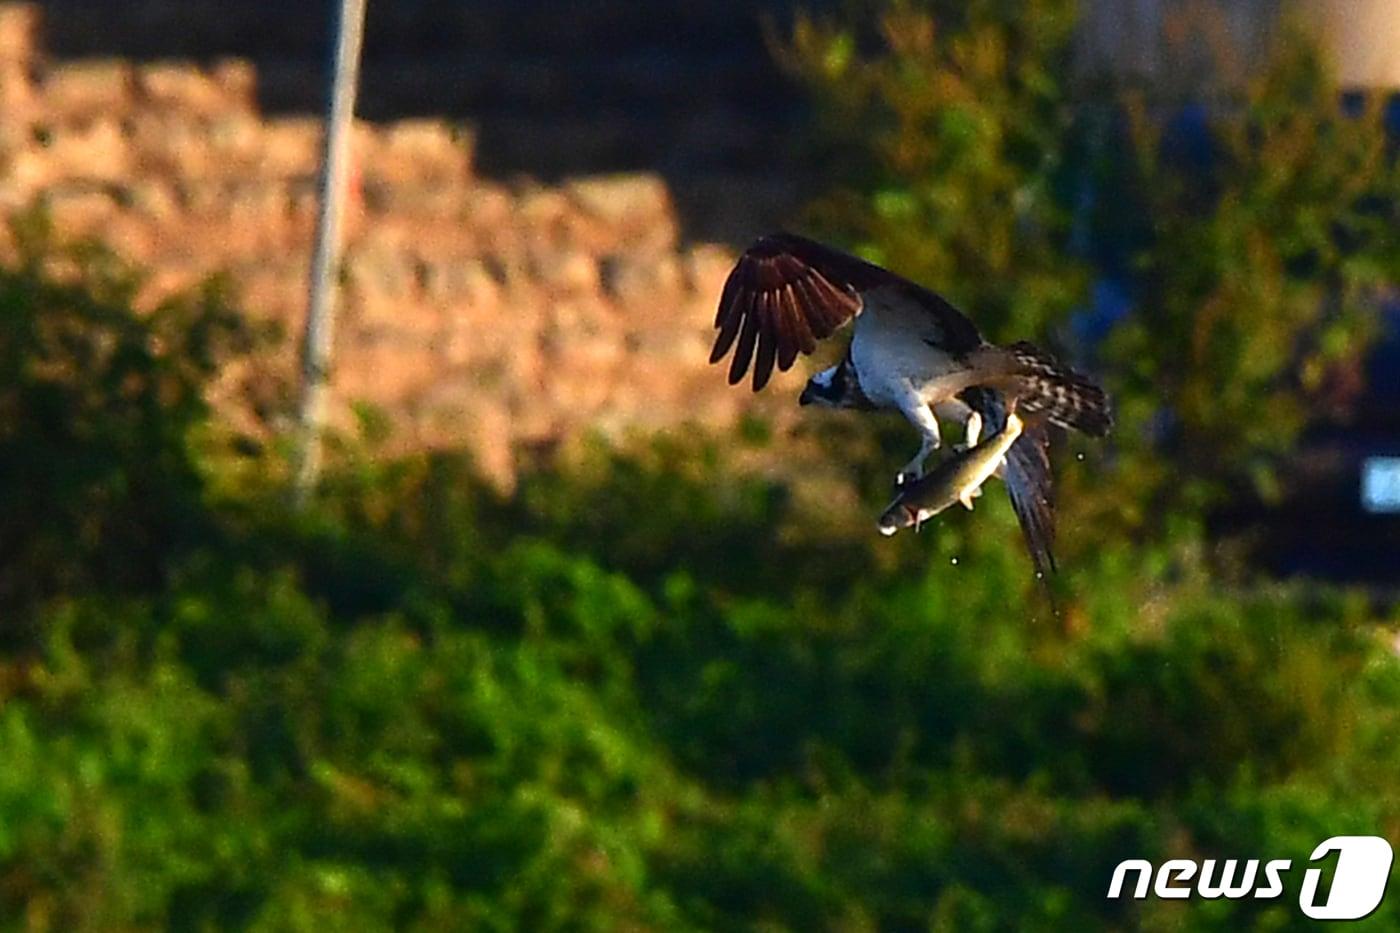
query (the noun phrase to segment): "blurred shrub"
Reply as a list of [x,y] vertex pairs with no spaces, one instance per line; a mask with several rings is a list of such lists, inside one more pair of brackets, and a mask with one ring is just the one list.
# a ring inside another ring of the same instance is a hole
[[1161,103],[1130,95],[1122,108],[1122,155],[1116,164],[1106,159],[1098,223],[1131,247],[1133,309],[1108,337],[1103,357],[1115,374],[1124,429],[1156,436],[1140,472],[1188,507],[1208,506],[1243,487],[1267,498],[1276,495],[1279,457],[1294,448],[1304,428],[1323,414],[1319,401],[1333,376],[1362,365],[1382,294],[1400,280],[1400,246],[1392,233],[1400,223],[1400,172],[1387,139],[1380,97],[1350,113],[1317,50],[1296,35],[1279,49],[1262,74],[1215,102],[1211,113],[1180,109],[1174,122],[1161,118]]
[[[56,282],[37,264],[5,272],[12,370],[21,389],[7,396],[9,457],[54,451],[107,464],[89,480],[39,488],[55,521],[8,527],[8,548],[29,562],[29,586],[11,591],[5,624],[28,635],[0,650],[0,926],[41,930],[152,928],[783,929],[1289,928],[1297,882],[1283,902],[1108,903],[1102,894],[1120,858],[1305,856],[1326,835],[1400,829],[1394,741],[1400,669],[1363,601],[1303,588],[1223,592],[1195,574],[1164,584],[1152,553],[1110,549],[1070,571],[1063,626],[1036,609],[1006,507],[981,515],[978,534],[875,539],[866,506],[824,515],[816,536],[808,504],[781,484],[738,472],[720,448],[700,437],[537,471],[508,499],[490,491],[461,456],[344,461],[307,515],[285,512],[278,470],[251,450],[191,458],[191,439],[209,431],[201,395],[208,307],[138,317],[88,268]],[[93,341],[129,349],[132,371],[99,354],[50,367]],[[77,314],[81,340],[50,343],[34,335]],[[6,502],[22,496],[38,467],[4,473]],[[128,371],[176,388],[128,395]],[[136,536],[174,513],[191,533]],[[136,501],[127,493],[145,467],[157,478]],[[1383,929],[1400,919],[1388,904],[1370,922]],[[159,572],[126,572],[124,555]],[[83,514],[124,516],[86,525]]]
[[1346,108],[1324,60],[1300,33],[1290,33],[1257,76],[1233,85],[1205,73],[1170,83],[1195,89],[1194,101],[1071,79],[1073,4],[1067,0],[900,1],[856,3],[860,14],[837,22],[801,18],[783,55],[812,94],[822,138],[831,146],[837,190],[814,208],[813,224],[901,272],[944,289],[997,341],[1036,336],[1105,376],[1118,412],[1116,480],[1087,496],[1076,490],[1069,522],[1154,533],[1199,516],[1231,495],[1275,497],[1280,456],[1294,447],[1332,376],[1362,359],[1379,293],[1400,278],[1400,170],[1387,143],[1380,100]]
[[[95,245],[60,248],[51,243],[45,215],[33,212],[15,222],[18,264],[0,271],[0,487],[8,492],[0,500],[0,614],[12,617],[34,599],[87,586],[146,588],[164,577],[169,554],[209,535],[198,500],[201,485],[187,441],[190,430],[207,416],[203,390],[218,361],[244,341],[240,321],[214,284],[199,294],[167,302],[138,319],[130,307],[141,281],[135,272]],[[0,621],[0,639],[16,636],[13,626]]]
[[[1114,547],[1107,523],[1056,583],[1064,611],[1056,617],[1029,576],[1007,505],[997,499],[928,533],[883,541],[870,533],[870,501],[739,471],[732,446],[695,436],[538,468],[507,498],[490,491],[463,456],[370,459],[345,446],[309,512],[286,512],[277,449],[204,443],[220,430],[203,400],[217,361],[242,340],[215,292],[140,315],[129,308],[135,280],[99,252],[67,253],[30,236],[23,261],[0,272],[0,543],[0,929],[186,929],[1286,929],[1298,926],[1296,871],[1280,901],[1107,902],[1112,866],[1127,857],[1291,858],[1299,866],[1320,840],[1341,833],[1400,833],[1396,743],[1400,664],[1369,600],[1315,586],[1223,586],[1190,558],[1195,537]],[[1167,490],[1151,463],[1215,484],[1244,473],[1276,443],[1190,402],[1211,379],[1229,412],[1258,404],[1286,430],[1311,389],[1281,378],[1277,359],[1179,360],[1197,326],[1248,356],[1258,328],[1301,349],[1353,339],[1366,286],[1387,266],[1373,218],[1390,209],[1366,145],[1335,141],[1356,165],[1358,206],[1304,220],[1289,204],[1325,211],[1316,189],[1346,181],[1300,157],[1278,178],[1251,146],[1251,126],[1292,127],[1267,81],[1220,137],[1233,156],[1209,171],[1215,191],[1178,208],[1195,174],[1168,159],[1152,124],[1115,105],[1099,126],[1131,142],[1092,161],[1095,185],[1140,196],[1166,215],[1141,229],[1104,213],[1093,229],[1122,228],[1139,308],[1100,348],[1125,412],[1118,479],[1082,512],[1186,515],[1208,498]],[[926,13],[902,3],[877,35],[800,27],[796,49],[844,110],[843,160],[865,172],[826,215],[852,238],[914,274],[949,282],[1001,338],[1065,323],[1103,250],[1076,249],[1065,184],[1084,119],[1057,83],[1069,8],[1057,2],[974,2]],[[1169,436],[1141,433],[1162,408],[1219,452],[1220,463],[1199,465]],[[1249,328],[1201,307],[1241,289],[1279,302]],[[1309,105],[1315,132],[1345,134],[1321,96]],[[1394,897],[1362,927],[1394,929],[1400,914]]]
[[1070,43],[1074,21],[1072,0],[972,0],[968,2],[867,2],[851,4],[853,14],[837,22],[801,17],[781,58],[808,88],[815,112],[814,144],[828,149],[837,189],[814,207],[814,222],[877,261],[945,290],[950,299],[973,312],[980,327],[993,339],[1034,334],[1063,320],[1083,294],[1088,269],[1068,248],[1071,218],[1066,190],[1075,180],[1069,160],[1075,112],[1061,80],[1071,71]]

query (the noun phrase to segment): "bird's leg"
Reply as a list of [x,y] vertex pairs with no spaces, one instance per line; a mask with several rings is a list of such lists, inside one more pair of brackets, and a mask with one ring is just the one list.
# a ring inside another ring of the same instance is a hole
[[918,453],[896,474],[895,481],[897,486],[903,486],[922,477],[924,470],[924,465],[929,455],[938,448],[940,443],[937,437],[931,439],[925,435]]
[[921,434],[921,443],[919,451],[911,461],[896,475],[895,483],[898,488],[922,476],[924,464],[931,453],[941,445],[941,433],[937,419],[933,411],[918,393],[913,390],[912,386],[906,386],[906,392],[897,402],[899,409]]

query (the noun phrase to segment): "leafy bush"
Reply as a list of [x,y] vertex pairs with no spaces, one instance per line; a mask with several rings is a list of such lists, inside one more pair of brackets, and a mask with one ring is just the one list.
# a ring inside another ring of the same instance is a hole
[[[91,585],[147,587],[162,579],[168,554],[208,535],[198,500],[202,483],[187,445],[187,434],[208,415],[202,392],[220,357],[246,339],[233,311],[213,283],[200,295],[165,303],[140,319],[130,309],[140,278],[108,253],[92,246],[54,247],[43,214],[29,214],[15,225],[21,257],[14,267],[0,270],[0,487],[8,491],[0,502],[0,613],[10,614],[43,595]],[[0,639],[17,634],[0,630]]]
[[1071,215],[1066,195],[1078,179],[1071,163],[1075,111],[1060,78],[1071,71],[1070,43],[1074,21],[1072,0],[1025,0],[1014,2],[863,3],[861,16],[835,23],[800,18],[783,61],[807,85],[816,113],[815,144],[829,148],[837,189],[814,206],[815,222],[876,260],[919,280],[937,284],[957,304],[975,311],[977,323],[994,339],[1032,335],[1064,320],[1085,291],[1087,268],[1069,249]]
[[[695,436],[538,467],[504,498],[454,454],[379,460],[345,449],[307,513],[287,512],[277,447],[209,441],[233,433],[205,404],[209,375],[245,340],[216,291],[133,314],[134,279],[99,252],[57,253],[34,237],[21,263],[0,273],[0,928],[35,930],[183,929],[1288,929],[1299,925],[1297,871],[1280,901],[1107,901],[1113,865],[1128,857],[1305,858],[1329,835],[1400,832],[1396,745],[1400,661],[1371,600],[1316,585],[1221,581],[1201,557],[1200,506],[1282,448],[1305,412],[1313,372],[1362,331],[1361,298],[1390,266],[1381,235],[1390,176],[1363,128],[1333,115],[1301,57],[1253,90],[1218,138],[1230,156],[1209,172],[1211,197],[1193,196],[1194,170],[1171,161],[1152,127],[1116,105],[1101,126],[1124,135],[1123,158],[1091,163],[1095,184],[1161,219],[1144,230],[1104,211],[1092,229],[1121,228],[1139,310],[1098,348],[1124,413],[1116,458],[1083,469],[1110,482],[1070,491],[1066,572],[1054,583],[1058,614],[1028,572],[1009,507],[997,496],[967,516],[885,542],[869,526],[881,490],[744,473],[731,447]],[[1058,84],[1070,8],[1057,0],[897,6],[878,35],[802,26],[795,50],[848,134],[832,138],[854,181],[823,216],[870,252],[951,289],[1000,337],[1064,329],[1101,254],[1073,247],[1086,118]],[[1277,167],[1253,145],[1306,127],[1321,141],[1293,140]],[[1278,421],[1281,439],[1231,423],[1256,407]],[[1237,321],[1207,309],[1244,295],[1267,299]],[[1284,109],[1279,76],[1304,75],[1302,111]],[[1277,340],[1308,360],[1296,385],[1283,378]],[[847,424],[841,463],[879,455]],[[1400,910],[1393,897],[1362,928],[1394,929]],[[1207,347],[1161,379],[1203,328]],[[1179,433],[1147,432],[1167,406]],[[1340,204],[1320,192],[1345,183],[1352,200]]]
[[[9,417],[46,444],[46,399],[83,411],[112,411],[102,443],[69,441],[64,450],[108,458],[110,488],[74,483],[49,494],[58,517],[95,498],[149,517],[180,513],[199,534],[141,538],[132,552],[159,574],[113,573],[133,540],[114,523],[12,529],[13,554],[62,554],[62,576],[37,572],[6,620],[29,635],[0,652],[0,918],[31,929],[215,928],[770,929],[1283,928],[1298,921],[1289,902],[1110,903],[1102,896],[1115,863],[1125,857],[1305,855],[1330,834],[1394,830],[1400,809],[1392,778],[1400,668],[1362,601],[1305,587],[1226,592],[1194,572],[1168,584],[1152,574],[1153,553],[1109,550],[1068,575],[1064,616],[1035,609],[1008,508],[996,506],[965,541],[956,532],[885,542],[870,534],[868,504],[823,517],[824,536],[804,534],[809,508],[793,489],[739,472],[712,443],[696,438],[538,471],[504,500],[453,455],[345,465],[306,515],[289,514],[267,454],[235,445],[213,460],[190,453],[207,428],[195,374],[149,403],[157,414],[136,417],[109,365],[40,367],[54,352],[32,340],[14,371],[51,384],[10,394]],[[189,347],[205,317],[133,316],[85,279],[61,287],[29,268],[29,291],[2,306],[25,323],[85,308],[130,347]],[[134,510],[126,477],[148,463],[171,471]],[[202,366],[153,354],[138,371],[198,373]],[[265,477],[264,486],[224,483],[225,474]],[[1387,905],[1370,923],[1384,928],[1398,919]]]
[[923,1],[861,4],[865,15],[848,21],[799,20],[785,59],[813,95],[822,138],[832,145],[836,190],[814,209],[815,225],[914,278],[936,285],[971,313],[993,340],[1042,339],[1106,377],[1117,412],[1117,481],[1095,494],[1065,497],[1086,504],[1077,519],[1126,532],[1157,534],[1239,495],[1278,498],[1280,460],[1321,412],[1319,399],[1336,376],[1359,364],[1374,329],[1377,300],[1400,276],[1400,171],[1386,135],[1382,100],[1343,102],[1327,64],[1304,36],[1290,32],[1255,77],[1235,83],[1206,71],[1184,81],[1194,98],[1070,79],[1074,4],[1066,0]]

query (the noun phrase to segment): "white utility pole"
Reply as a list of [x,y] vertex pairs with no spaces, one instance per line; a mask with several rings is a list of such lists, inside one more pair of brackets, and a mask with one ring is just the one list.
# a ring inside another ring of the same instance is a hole
[[321,435],[325,414],[336,311],[346,185],[349,172],[350,145],[367,0],[341,0],[331,90],[331,108],[324,135],[320,187],[320,208],[314,249],[308,310],[302,350],[302,395],[300,405],[295,471],[295,497],[298,504],[304,503],[317,481],[321,458]]

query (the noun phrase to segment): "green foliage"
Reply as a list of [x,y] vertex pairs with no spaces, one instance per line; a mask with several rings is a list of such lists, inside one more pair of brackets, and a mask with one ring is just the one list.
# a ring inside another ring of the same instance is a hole
[[[47,491],[55,524],[11,530],[11,548],[32,562],[31,581],[7,613],[0,677],[0,927],[33,929],[838,929],[1289,928],[1297,881],[1282,902],[1109,903],[1102,893],[1122,858],[1285,856],[1300,861],[1327,835],[1395,831],[1400,813],[1394,782],[1400,667],[1363,601],[1306,587],[1224,591],[1193,571],[1164,582],[1157,553],[1109,550],[1071,569],[1058,619],[1028,576],[1005,505],[980,515],[976,537],[949,529],[884,542],[869,530],[870,502],[814,509],[796,489],[745,474],[703,438],[536,470],[507,498],[483,486],[464,457],[343,461],[306,515],[284,511],[280,469],[252,444],[192,452],[211,429],[199,396],[205,363],[190,352],[207,312],[135,317],[86,272],[60,286],[37,267],[12,272],[7,333],[27,335],[82,312],[84,337],[134,348],[138,372],[174,381],[144,415],[110,364],[46,367],[60,345],[35,339],[15,349],[7,416],[44,445],[56,430],[42,416],[107,412],[107,432],[64,441],[78,476],[97,463],[106,479]],[[128,478],[146,464],[162,470],[132,522],[179,513],[198,534],[137,536],[108,521],[91,530],[69,516],[94,499],[135,511]],[[1369,922],[1384,929],[1400,920],[1389,904]],[[124,558],[161,573],[119,574]]]
[[1074,20],[1071,0],[976,0],[970,3],[865,3],[851,25],[799,19],[785,62],[811,89],[818,122],[818,144],[828,146],[842,187],[814,209],[817,224],[855,244],[863,253],[917,279],[940,284],[957,303],[976,310],[978,324],[994,338],[1033,333],[1062,320],[1082,293],[1085,269],[1066,251],[1070,217],[1058,192],[1066,183],[1068,131],[1075,115],[1058,82],[1069,69],[1069,42]]
[[[1302,34],[1290,34],[1254,78],[1237,84],[1206,71],[1186,81],[1199,103],[1069,79],[1074,4],[1065,0],[987,0],[970,3],[903,0],[859,4],[863,15],[835,23],[800,19],[786,53],[787,64],[812,92],[823,139],[831,142],[837,191],[815,207],[814,225],[898,270],[947,291],[995,340],[1042,339],[1106,378],[1117,412],[1115,479],[1096,495],[1065,498],[1089,503],[1076,519],[1125,531],[1162,532],[1170,522],[1193,521],[1228,495],[1277,496],[1280,459],[1319,411],[1318,398],[1337,374],[1357,365],[1373,329],[1377,296],[1400,276],[1400,171],[1387,144],[1379,100],[1346,114],[1325,62]],[[1126,289],[1132,308],[1095,347],[1064,326],[1070,311],[1090,303],[1086,285],[1095,276],[1113,279]]]
[[[1267,495],[1279,455],[1291,449],[1316,409],[1316,399],[1331,375],[1358,363],[1375,326],[1374,310],[1380,296],[1400,275],[1400,250],[1393,233],[1400,221],[1400,175],[1386,139],[1380,99],[1370,102],[1356,116],[1342,113],[1340,94],[1313,48],[1298,39],[1284,47],[1261,74],[1220,106],[1230,108],[1209,123],[1210,168],[1203,168],[1177,149],[1140,99],[1127,108],[1130,163],[1111,168],[1102,210],[1108,229],[1137,228],[1137,308],[1111,337],[1105,356],[1117,374],[1125,429],[1140,432],[1165,409],[1173,422],[1157,450],[1197,486],[1197,501],[1209,503],[1223,481],[1252,481]],[[1150,227],[1123,217],[1153,218]]]
[[138,320],[129,308],[140,279],[110,255],[87,245],[59,250],[51,246],[44,216],[30,213],[15,226],[21,254],[17,266],[0,271],[0,487],[8,492],[0,501],[0,613],[12,612],[44,592],[91,583],[146,586],[164,574],[162,553],[205,535],[197,502],[201,482],[186,448],[186,434],[207,415],[202,391],[219,355],[240,342],[240,326],[215,285],[188,299],[168,302]]
[[[1394,272],[1394,168],[1380,150],[1374,115],[1339,117],[1315,58],[1295,50],[1216,117],[1210,166],[1184,160],[1141,100],[1077,101],[1063,87],[1072,8],[1061,0],[894,3],[870,30],[800,24],[788,59],[812,84],[832,155],[849,180],[818,216],[865,252],[948,289],[998,338],[1057,335],[1096,270],[1129,275],[1137,309],[1099,349],[1120,406],[1119,448],[1108,462],[1064,463],[1066,570],[1053,585],[1059,613],[1030,574],[1002,496],[916,535],[880,540],[870,528],[884,473],[860,428],[824,438],[850,473],[793,483],[744,471],[732,447],[694,436],[537,467],[506,497],[484,485],[464,456],[374,459],[343,443],[309,512],[289,513],[277,446],[240,441],[206,406],[210,376],[248,342],[217,290],[134,314],[135,277],[97,249],[54,251],[35,217],[21,232],[22,259],[0,282],[0,930],[255,929],[1276,930],[1299,927],[1297,871],[1280,901],[1107,901],[1113,866],[1123,858],[1288,858],[1301,865],[1319,840],[1338,834],[1400,834],[1399,666],[1389,631],[1369,600],[1310,584],[1225,583],[1208,572],[1200,511],[1230,484],[1261,476],[1305,421],[1312,392],[1364,334],[1367,294]],[[1400,926],[1394,896],[1362,928]],[[364,433],[379,436],[383,418],[362,410]],[[772,443],[756,423],[744,443]]]

